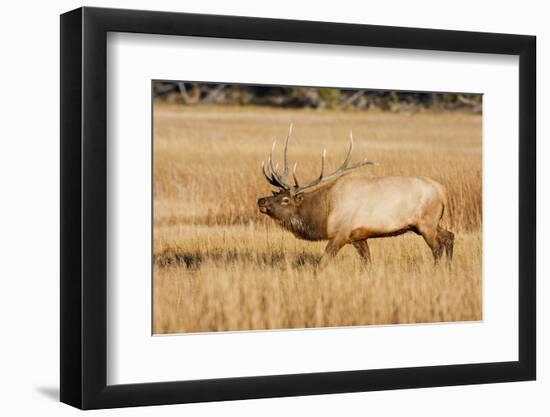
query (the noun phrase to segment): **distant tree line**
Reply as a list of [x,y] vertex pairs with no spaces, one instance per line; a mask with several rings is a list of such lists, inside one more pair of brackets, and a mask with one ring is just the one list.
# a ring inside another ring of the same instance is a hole
[[195,83],[167,81],[153,81],[153,94],[156,100],[187,105],[206,105],[210,104],[231,105],[251,105],[294,108],[334,109],[368,109],[375,108],[387,111],[417,111],[423,109],[435,111],[450,111],[457,110],[477,113],[481,112],[482,96],[478,94],[410,92],[336,88],[256,86],[233,84]]

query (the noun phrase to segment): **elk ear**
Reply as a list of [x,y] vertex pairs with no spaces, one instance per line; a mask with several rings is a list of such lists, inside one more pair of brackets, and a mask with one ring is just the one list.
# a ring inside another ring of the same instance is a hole
[[297,204],[301,204],[303,201],[303,193],[299,193],[301,194],[297,194],[294,198],[294,199]]

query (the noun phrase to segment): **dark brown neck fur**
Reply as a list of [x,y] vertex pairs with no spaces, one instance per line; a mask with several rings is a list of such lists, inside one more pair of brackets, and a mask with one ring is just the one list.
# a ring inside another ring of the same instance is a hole
[[291,218],[287,220],[283,226],[293,233],[297,237],[306,240],[315,241],[327,239],[327,231],[326,233],[328,210],[328,202],[327,195],[328,187],[325,186],[313,191],[303,194],[303,201],[298,210],[298,213]]

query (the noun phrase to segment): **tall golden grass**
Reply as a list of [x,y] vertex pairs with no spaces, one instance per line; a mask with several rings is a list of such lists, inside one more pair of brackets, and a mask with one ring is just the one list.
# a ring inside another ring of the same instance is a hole
[[[400,114],[375,111],[325,111],[238,107],[190,107],[154,104],[154,224],[153,313],[154,333],[167,333],[338,326],[480,320],[482,313],[481,275],[482,245],[481,116],[458,113],[434,113]],[[434,266],[431,253],[421,237],[411,234],[398,237],[370,240],[373,263],[366,269],[352,247],[345,247],[327,268],[320,271],[315,267],[325,244],[300,241],[257,211],[256,198],[270,194],[270,188],[259,170],[275,138],[284,139],[290,123],[294,123],[293,143],[289,150],[289,159],[299,162],[301,178],[308,179],[318,175],[320,156],[323,148],[327,148],[329,169],[335,167],[345,155],[349,131],[353,130],[356,145],[353,153],[357,159],[367,157],[380,163],[361,169],[374,176],[393,175],[427,175],[445,185],[449,199],[444,224],[456,234],[453,267]]]

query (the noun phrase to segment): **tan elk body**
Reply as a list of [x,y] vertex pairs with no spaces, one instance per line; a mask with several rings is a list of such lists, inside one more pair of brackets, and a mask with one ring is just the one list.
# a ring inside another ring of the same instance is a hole
[[[446,203],[446,193],[444,187],[436,181],[425,177],[399,176],[372,177],[356,172],[348,172],[365,165],[375,164],[369,160],[349,166],[353,146],[353,139],[351,135],[348,153],[342,165],[332,174],[324,176],[325,152],[321,162],[321,175],[315,180],[306,184],[299,184],[296,175],[296,163],[293,172],[294,185],[287,183],[288,173],[287,149],[291,130],[289,132],[284,151],[284,164],[282,172],[278,172],[277,166],[273,166],[272,156],[273,148],[268,158],[267,173],[264,165],[264,174],[269,183],[279,189],[271,196],[258,199],[259,210],[272,218],[298,238],[313,241],[328,240],[324,260],[330,259],[346,244],[352,244],[367,263],[371,259],[367,239],[372,238],[395,236],[411,231],[422,236],[432,251],[435,261],[441,257],[444,248],[449,261],[452,257],[454,234],[440,226]],[[308,193],[302,191],[313,187],[317,187]]]

